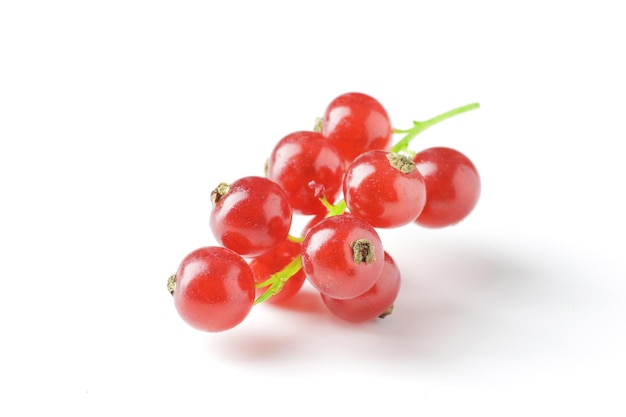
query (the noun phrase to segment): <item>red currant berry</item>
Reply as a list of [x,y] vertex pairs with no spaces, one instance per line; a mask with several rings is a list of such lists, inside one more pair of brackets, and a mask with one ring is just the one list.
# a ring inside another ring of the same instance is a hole
[[322,121],[322,134],[329,139],[348,164],[360,154],[372,149],[387,149],[391,144],[393,130],[389,116],[383,106],[374,98],[364,94],[354,92],[340,95],[331,102],[326,109]]
[[342,319],[347,321],[356,323],[363,322],[390,314],[393,304],[396,299],[400,289],[401,276],[400,271],[396,264],[386,251],[384,257],[384,265],[380,276],[372,288],[363,294],[351,299],[334,299],[323,294],[321,296],[324,303],[333,314]]
[[301,236],[305,236],[312,227],[326,218],[326,213],[322,214],[316,215],[312,217],[307,221],[302,230]]
[[181,263],[176,273],[170,280],[168,286],[173,294],[175,307],[183,320],[196,329],[211,332],[217,332],[229,329],[239,324],[249,313],[253,305],[255,292],[254,285],[254,279],[251,269],[242,257],[229,249],[221,247],[205,247],[195,250],[186,256]]
[[[250,261],[250,267],[254,275],[255,282],[260,283],[266,281],[274,274],[280,271],[290,263],[294,258],[300,254],[300,244],[286,239],[278,248],[268,253],[255,258]],[[286,281],[282,289],[276,294],[268,298],[266,302],[274,304],[279,304],[293,297],[301,288],[306,278],[304,271],[300,269]],[[257,297],[262,295],[269,287],[261,287],[256,290]]]
[[353,298],[365,292],[372,287],[378,278],[382,269],[384,261],[384,253],[382,243],[375,229],[362,219],[350,214],[343,214],[327,218],[312,226],[303,241],[301,250],[302,260],[302,267],[309,281],[318,291],[331,297],[340,299]]
[[411,158],[403,155],[379,150],[373,150],[360,155],[348,168],[344,178],[343,191],[346,204],[351,213],[364,219],[374,227],[389,228],[398,227],[409,223],[415,220],[421,212],[426,200],[426,187],[422,176],[415,166]]
[[435,147],[418,152],[414,158],[417,170],[421,172],[424,177],[427,191],[427,200],[422,212],[415,222],[423,227],[439,228],[455,224],[464,219],[475,207],[479,198],[481,186],[480,177],[474,165],[467,156],[456,150],[444,147]]
[[267,171],[267,177],[280,185],[288,195],[293,211],[303,215],[325,213],[326,210],[308,184],[313,181],[319,186],[323,187],[325,196],[330,202],[334,201],[341,189],[341,185],[344,168],[341,156],[321,133],[305,131],[300,131],[289,134],[277,143],[268,160]]
[[287,237],[291,226],[292,212],[287,195],[279,185],[269,179],[262,177],[251,176],[242,178],[229,185],[222,183],[213,191],[211,197],[213,204],[213,208],[210,215],[210,226],[215,239],[222,245],[233,250],[243,256],[254,257],[270,251],[279,246]]

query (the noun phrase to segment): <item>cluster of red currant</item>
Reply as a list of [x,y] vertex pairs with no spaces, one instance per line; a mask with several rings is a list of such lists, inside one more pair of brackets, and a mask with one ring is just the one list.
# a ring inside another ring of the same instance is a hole
[[[451,148],[437,147],[415,152],[408,149],[410,141],[423,130],[445,119],[478,107],[477,103],[460,107],[423,122],[417,122],[408,130],[393,129],[387,112],[376,99],[362,93],[347,93],[336,98],[330,103],[312,131],[298,131],[285,136],[276,144],[267,161],[264,176],[247,176],[230,183],[220,183],[211,194],[210,228],[219,245],[200,248],[188,254],[168,281],[176,309],[185,322],[197,329],[212,332],[227,330],[241,323],[256,304],[263,302],[280,303],[294,296],[307,279],[320,294],[329,311],[346,321],[361,322],[389,315],[400,288],[400,271],[393,259],[384,249],[377,228],[396,228],[410,223],[437,228],[454,224],[465,218],[475,207],[480,193],[480,178],[474,165],[465,155]],[[311,217],[300,236],[290,235],[294,214]],[[404,134],[403,138],[391,147],[393,134]]]

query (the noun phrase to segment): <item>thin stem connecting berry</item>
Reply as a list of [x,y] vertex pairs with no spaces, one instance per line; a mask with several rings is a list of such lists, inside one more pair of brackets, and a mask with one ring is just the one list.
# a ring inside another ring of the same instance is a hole
[[393,134],[406,134],[403,138],[390,148],[390,151],[395,153],[404,152],[408,154],[414,155],[414,153],[408,149],[410,142],[420,133],[430,127],[442,121],[454,116],[480,107],[479,103],[473,103],[459,107],[446,112],[425,121],[414,121],[414,126],[409,129],[402,130],[398,129],[393,129]]
[[341,200],[334,205],[327,200],[325,196],[321,196],[320,199],[321,203],[326,207],[327,211],[326,217],[330,217],[342,214],[344,213],[347,207],[345,200]]
[[300,243],[302,242],[304,238],[302,237],[292,236],[294,235],[289,234],[287,237],[288,240],[295,243]]
[[254,301],[254,305],[261,303],[281,291],[287,280],[298,272],[301,268],[301,256],[297,255],[294,259],[281,270],[272,275],[265,281],[256,284],[254,285],[258,288],[270,287]]
[[[281,270],[270,276],[267,280],[255,284],[256,288],[262,288],[269,287],[266,291],[255,300],[254,304],[260,304],[281,291],[287,281],[301,269],[301,256],[297,255],[294,259]],[[340,200],[336,205],[331,204],[323,194],[319,199],[322,204],[327,208],[327,213],[325,217],[330,217],[342,214],[345,212],[347,206],[344,200]],[[288,235],[287,239],[293,242],[300,243],[304,240],[304,237],[297,237],[292,235]]]

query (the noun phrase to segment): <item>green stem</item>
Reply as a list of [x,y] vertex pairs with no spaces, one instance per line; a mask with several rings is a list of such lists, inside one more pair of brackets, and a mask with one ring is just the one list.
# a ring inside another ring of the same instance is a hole
[[289,234],[287,237],[288,240],[292,242],[299,243],[301,243],[304,239],[303,237],[299,237]]
[[345,200],[341,200],[334,205],[333,205],[323,196],[319,199],[327,209],[327,213],[325,217],[330,217],[338,215],[343,214],[347,207]]
[[261,303],[281,291],[287,280],[298,272],[301,268],[301,256],[297,255],[294,259],[281,270],[272,275],[266,280],[260,283],[254,284],[258,288],[270,287],[254,301],[254,305]]
[[475,109],[479,108],[479,103],[474,103],[456,108],[441,114],[437,116],[422,122],[414,121],[414,125],[412,128],[404,130],[394,129],[393,133],[403,133],[407,134],[403,138],[390,148],[390,152],[398,153],[401,152],[407,152],[410,142],[420,133],[430,127],[442,121],[459,114]]
[[[254,305],[260,304],[281,291],[287,281],[302,268],[301,256],[297,255],[294,259],[281,270],[271,275],[267,280],[255,284],[255,288],[264,288],[268,287],[266,291],[262,294],[254,301]],[[327,213],[325,217],[329,217],[342,214],[346,209],[346,205],[345,200],[341,200],[334,205],[329,202],[324,195],[318,199],[327,209]],[[293,242],[301,243],[305,238],[288,235],[287,239]]]

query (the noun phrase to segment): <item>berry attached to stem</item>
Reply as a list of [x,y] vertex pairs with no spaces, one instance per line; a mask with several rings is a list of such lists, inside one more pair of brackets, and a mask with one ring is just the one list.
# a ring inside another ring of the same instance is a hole
[[[266,280],[255,284],[255,288],[268,288],[254,302],[255,305],[266,301],[281,292],[288,280],[302,270],[302,260],[300,255],[297,255],[281,270],[273,274]],[[373,246],[366,238],[354,241],[351,246],[354,254],[354,263],[370,263],[375,261],[375,251]],[[320,202],[326,207],[327,211],[326,217],[331,217],[340,215],[344,213],[346,209],[346,205],[344,200],[340,200],[336,205],[332,205],[322,194],[319,198]],[[287,239],[292,242],[301,244],[305,237],[299,237],[288,235]]]
[[301,256],[298,255],[280,271],[272,275],[265,281],[256,284],[254,285],[258,288],[270,287],[254,301],[254,305],[261,303],[280,292],[289,278],[296,274],[301,268]]
[[[243,321],[255,305],[265,302],[280,304],[297,294],[306,280],[317,290],[329,311],[341,319],[355,323],[386,317],[392,313],[401,282],[400,270],[384,247],[376,228],[392,228],[412,223],[431,228],[453,225],[464,219],[474,209],[480,194],[480,178],[475,166],[465,155],[451,148],[435,147],[416,152],[409,149],[410,142],[424,130],[447,119],[480,107],[478,102],[458,107],[423,121],[414,121],[409,129],[394,129],[385,108],[374,98],[358,92],[339,95],[328,105],[322,118],[316,119],[313,131],[303,130],[289,133],[275,145],[264,167],[264,176],[247,176],[230,183],[219,183],[210,195],[211,206],[209,226],[218,246],[205,246],[189,252],[166,283],[180,318],[192,327],[206,332],[219,332],[233,328]],[[300,236],[290,234],[294,214],[312,215]],[[393,134],[404,136],[392,146]]]

